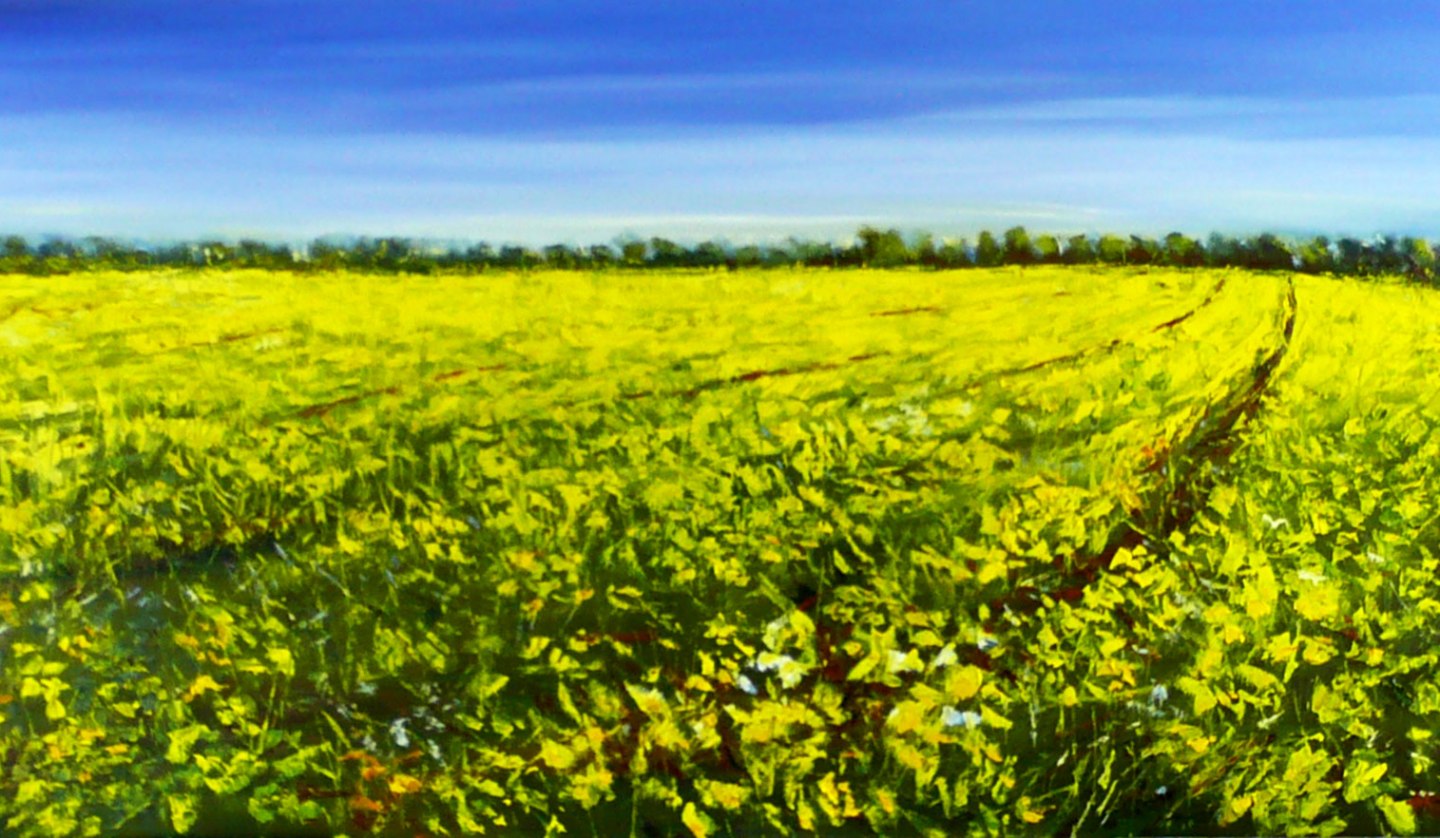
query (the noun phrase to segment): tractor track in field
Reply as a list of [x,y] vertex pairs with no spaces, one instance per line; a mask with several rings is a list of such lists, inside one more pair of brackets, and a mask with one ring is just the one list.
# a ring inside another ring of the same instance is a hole
[[[405,388],[398,384],[381,388],[377,388],[310,405],[299,410],[283,418],[295,418],[310,419],[323,417],[339,408],[384,395],[400,395]],[[473,374],[500,372],[510,369],[509,365],[501,363],[489,365],[454,369],[431,375],[423,383],[438,383],[452,380]],[[263,424],[272,424],[269,420]]]
[[657,397],[661,398],[674,397],[693,399],[703,393],[741,384],[750,383],[768,378],[780,378],[836,369],[891,355],[884,351],[851,356],[839,362],[818,362],[797,366],[755,370],[740,374],[707,380],[691,387],[654,391],[638,391],[621,394],[620,398],[626,401]]
[[[1280,338],[1233,390],[1206,408],[1193,426],[1161,457],[1146,467],[1145,474],[1167,476],[1167,470],[1177,476],[1168,492],[1162,491],[1154,513],[1165,533],[1188,525],[1202,505],[1210,487],[1201,469],[1231,456],[1236,448],[1239,423],[1258,414],[1277,370],[1288,351],[1298,313],[1293,281],[1285,298]],[[817,662],[802,681],[827,680],[842,692],[846,718],[825,725],[832,742],[847,743],[867,738],[860,732],[885,725],[887,703],[903,690],[871,682],[850,680],[857,662],[841,648],[856,626],[832,623],[816,615]],[[1062,569],[1062,598],[1077,599],[1122,548],[1140,545],[1147,516],[1142,509],[1102,553]],[[721,742],[710,756],[713,770],[728,776],[744,776],[743,748],[733,724],[719,730]],[[1020,588],[990,606],[995,614],[1006,608],[1032,610],[1042,604],[1040,591]],[[1020,677],[975,646],[960,652],[965,661],[1010,680]],[[612,771],[621,772],[640,747],[635,734],[628,734],[613,747],[607,763]],[[592,639],[613,639],[631,646],[645,646],[662,638],[659,630],[645,629],[627,634],[595,634]],[[794,606],[801,612],[817,611],[822,595],[803,586]],[[739,686],[720,683],[711,685],[716,700],[744,700]],[[661,667],[675,692],[683,695],[689,690],[684,673]],[[800,368],[733,377],[717,383],[749,381],[770,375],[796,374]],[[1198,308],[1151,329],[1156,332],[1175,327],[1192,317]],[[1111,346],[1106,344],[1046,364],[1082,358]],[[994,625],[986,629],[997,635]]]
[[46,308],[32,304],[25,306],[31,311],[44,317],[54,319],[67,316],[81,311],[88,312],[103,307],[107,303],[88,303],[74,306],[62,307],[56,309]]
[[[635,401],[653,398],[676,398],[693,399],[703,393],[771,378],[782,378],[833,370],[883,357],[891,357],[892,353],[881,351],[850,356],[840,361],[816,362],[795,366],[753,370],[739,374],[705,380],[687,387],[623,392],[616,397],[621,401]],[[1093,356],[1111,352],[1133,341],[1134,337],[1114,339],[1036,362],[986,372],[960,385],[958,391],[967,391],[1001,379],[1037,371],[1054,366],[1081,361]],[[322,417],[339,408],[384,395],[399,395],[406,387],[398,384],[361,392],[308,406],[292,414],[291,418],[313,419]],[[1156,334],[1178,327],[1213,303],[1226,286],[1228,278],[1222,276],[1204,299],[1193,308],[1148,329],[1144,334]],[[430,382],[436,383],[460,377],[470,372],[495,372],[510,369],[506,364],[461,369],[431,377]],[[891,317],[943,311],[934,305],[872,312],[870,317]],[[556,406],[569,408],[579,405],[584,401],[559,401]]]
[[[1094,356],[1110,353],[1127,344],[1134,342],[1134,338],[1117,337],[1105,342],[1089,346],[1073,352],[1026,364],[1003,368],[983,373],[960,385],[957,390],[968,391],[1002,379],[1039,371],[1051,367],[1080,362]],[[1146,334],[1158,334],[1178,327],[1193,318],[1201,311],[1214,303],[1227,284],[1228,277],[1222,276],[1204,299],[1194,307],[1147,330]]]
[[[747,383],[771,377],[782,377],[836,369],[846,364],[851,364],[891,355],[887,352],[877,352],[848,357],[844,362],[813,363],[797,367],[754,371],[739,375],[708,381],[691,388],[666,391],[643,391],[621,396],[627,400],[655,396],[680,396],[692,398],[701,393],[732,385]],[[1131,338],[1116,338],[1062,355],[1027,364],[993,370],[976,376],[958,387],[958,391],[967,391],[998,380],[1037,371],[1054,366],[1081,361],[1090,357],[1111,352],[1135,340]],[[1228,278],[1222,276],[1204,299],[1194,307],[1170,319],[1149,328],[1144,334],[1156,334],[1178,327],[1195,316],[1215,301],[1226,286]],[[910,308],[871,312],[870,317],[886,317],[903,316],[921,313],[936,313],[944,311],[934,305]]]
[[[1274,376],[1290,349],[1298,312],[1294,278],[1288,280],[1280,338],[1252,370],[1242,384],[1207,409],[1189,431],[1141,471],[1159,480],[1159,501],[1137,511],[1101,552],[1063,569],[1069,586],[1051,593],[1057,599],[1072,601],[1082,598],[1089,585],[1110,569],[1113,560],[1120,551],[1150,544],[1162,550],[1172,533],[1185,530],[1192,524],[1240,443],[1241,423],[1258,415],[1271,391]],[[1030,610],[1042,604],[1040,594],[1032,589],[1023,593],[1016,591],[992,605]],[[1115,606],[1115,614],[1125,624],[1133,624],[1133,619],[1122,606]],[[994,663],[984,654],[978,663],[989,670]],[[1078,823],[1062,824],[1061,831],[1078,829]],[[1018,677],[1007,669],[999,673],[1013,681]],[[1094,727],[1095,718],[1083,723]],[[1148,535],[1145,530],[1147,523],[1153,531]],[[1125,796],[1133,802],[1133,793]]]
[[[1241,422],[1257,415],[1270,391],[1276,371],[1288,353],[1297,317],[1297,301],[1292,279],[1279,312],[1279,338],[1225,396],[1207,405],[1193,424],[1142,471],[1153,480],[1150,501],[1123,523],[1104,549],[1092,557],[1057,559],[1058,583],[1049,592],[1030,587],[1017,588],[988,604],[996,616],[1008,609],[1020,612],[1038,610],[1046,596],[1069,601],[1078,600],[1122,549],[1137,547],[1151,537],[1163,542],[1169,533],[1187,527],[1205,503],[1218,469],[1237,449]],[[856,626],[828,622],[816,616],[818,665],[807,678],[825,678],[844,694],[843,706],[853,711],[844,721],[831,725],[832,734],[847,742],[855,739],[854,729],[878,728],[886,723],[885,710],[899,689],[849,678],[857,662],[841,648]],[[1009,663],[994,660],[985,649],[975,644],[958,650],[961,660],[1014,683],[1021,678]],[[1012,370],[1011,374],[1079,360],[1111,349],[1124,341],[1116,341]],[[1159,332],[1181,325],[1221,293],[1223,280],[1200,306],[1150,329]],[[810,611],[820,606],[820,594],[804,588],[795,600],[800,611]],[[731,731],[723,743],[727,752],[740,753]],[[985,626],[987,633],[1000,637],[1001,629],[993,624]]]
[[[1103,550],[1089,557],[1056,559],[1056,569],[1062,573],[1060,584],[1047,593],[1057,599],[1073,601],[1082,597],[1086,588],[1102,573],[1108,571],[1117,553],[1146,544],[1163,545],[1171,533],[1186,529],[1206,503],[1219,475],[1238,447],[1242,421],[1255,418],[1270,392],[1275,374],[1290,348],[1298,312],[1294,281],[1290,280],[1284,299],[1279,339],[1232,391],[1206,407],[1196,422],[1149,461],[1140,473],[1154,481],[1149,493],[1153,499],[1136,510],[1112,537]],[[1031,586],[1018,588],[990,603],[993,613],[1006,609],[1032,611],[1040,607],[1043,592]]]
[[[882,351],[851,356],[841,361],[817,362],[796,366],[754,370],[730,376],[706,380],[692,386],[621,393],[617,398],[622,401],[634,401],[651,398],[694,398],[703,393],[771,378],[782,378],[833,370],[893,354]],[[1115,338],[1071,352],[1035,362],[985,372],[957,386],[954,391],[966,392],[996,381],[1082,360],[1110,352],[1132,342],[1135,338]],[[384,396],[398,396],[415,384],[397,384],[366,390],[308,405],[289,414],[263,420],[260,424],[268,426],[284,419],[320,419],[341,408]],[[289,330],[281,327],[220,335],[214,340],[177,345],[141,355],[147,357],[187,350],[227,345],[248,339],[282,333]],[[1148,329],[1146,333],[1153,334],[1176,328],[1213,303],[1226,286],[1227,278],[1222,276],[1206,297],[1192,309]],[[510,364],[493,365],[458,369],[431,376],[420,383],[437,384],[460,378],[471,373],[487,373],[511,370]],[[50,317],[100,307],[93,304],[64,309],[58,312],[34,307],[32,298],[20,302],[0,315],[0,323],[28,309]],[[920,306],[907,308],[869,312],[869,317],[893,317],[927,313],[942,313],[944,309],[934,306]],[[3,420],[0,427],[33,427],[38,420]],[[583,403],[579,401],[559,401],[556,406],[569,408]],[[50,421],[57,417],[47,417],[39,421]]]
[[[1152,478],[1155,500],[1141,508],[1098,555],[1062,565],[1060,598],[1078,598],[1121,549],[1141,544],[1147,526],[1163,534],[1186,527],[1203,506],[1216,476],[1206,465],[1223,465],[1236,451],[1241,422],[1258,414],[1290,346],[1298,311],[1293,280],[1285,300],[1280,338],[1230,393],[1203,409],[1198,420],[1142,472]],[[817,619],[818,664],[806,678],[834,682],[845,694],[846,718],[826,725],[832,741],[844,743],[856,740],[862,731],[885,724],[884,709],[894,690],[874,683],[846,681],[855,663],[840,647],[853,626],[838,626]],[[152,574],[200,564],[227,568],[236,562],[239,553],[272,547],[279,552],[279,539],[293,521],[274,520],[243,528],[247,543],[235,547],[176,544],[147,569]],[[687,388],[624,394],[619,398],[630,400],[658,397],[694,398],[702,393],[762,380],[841,368],[889,353],[876,353],[830,362],[762,370],[708,380]],[[1030,372],[1110,352],[1130,341],[1119,338],[1047,360],[985,374],[968,386],[979,386],[1004,377]],[[743,777],[745,762],[738,732],[733,724],[721,723],[720,742],[708,756],[713,772]],[[600,759],[618,775],[623,775],[641,746],[639,735],[644,719],[636,716]],[[401,392],[396,384],[312,405],[291,416],[320,418],[337,409],[366,399]],[[644,646],[661,639],[660,631],[645,627],[636,631],[587,634],[587,643],[605,639],[631,646]],[[1209,296],[1195,308],[1148,330],[1155,334],[1181,325],[1216,298],[1226,283],[1223,277]],[[420,384],[448,382],[471,373],[507,370],[504,364],[452,370],[428,376]],[[1027,608],[1040,602],[1039,591],[1016,591],[993,607]],[[736,685],[714,684],[716,698],[743,700]],[[681,671],[665,672],[677,694],[689,690]],[[988,669],[995,665],[985,653],[970,649],[969,660]],[[303,789],[311,796],[342,796],[345,790]],[[802,612],[817,607],[817,594],[796,605]],[[208,542],[222,538],[220,533],[207,533],[192,541]],[[542,693],[533,697],[538,702],[548,697]],[[1001,670],[996,675],[1016,677]]]
[[223,334],[212,340],[179,344],[148,352],[135,354],[140,358],[146,358],[188,350],[206,348],[230,344],[253,338],[284,333],[291,330],[284,327],[271,328],[244,332]]
[[[796,366],[754,370],[739,374],[706,380],[688,387],[621,393],[618,398],[624,402],[653,398],[676,398],[693,399],[704,393],[772,378],[782,378],[833,370],[887,356],[892,353],[877,352],[850,356],[842,361],[818,362]],[[965,391],[1002,378],[1023,374],[1065,363],[1072,363],[1116,349],[1134,339],[1117,338],[1112,340],[1038,362],[985,373],[960,387]],[[298,410],[262,421],[262,427],[287,419],[320,419],[339,409],[385,395],[401,395],[408,387],[396,384],[363,391],[306,406]],[[162,547],[164,564],[183,566],[198,557],[233,548],[217,532],[201,538],[186,538],[184,544],[169,544]],[[420,381],[421,385],[439,385],[475,374],[484,374],[518,370],[509,364],[500,363],[473,367],[458,368],[430,375]],[[1192,309],[1148,329],[1146,333],[1157,333],[1178,327],[1214,301],[1226,286],[1227,278],[1222,276],[1206,297]],[[259,533],[277,537],[287,528],[280,520],[263,525],[239,528],[251,537]],[[198,345],[215,345],[278,332],[284,329],[268,329],[262,331],[221,336],[219,340]],[[932,306],[914,309],[874,312],[870,316],[891,316],[930,311]],[[1286,341],[1293,326],[1293,289],[1292,285],[1290,318],[1286,328]],[[1101,554],[1106,565],[1122,544]],[[572,407],[584,402],[580,401],[560,401],[557,406]],[[166,352],[193,347],[185,346],[161,350]],[[29,307],[27,300],[17,310]]]
[[38,297],[31,297],[13,304],[0,313],[0,323],[5,322],[15,317],[28,308],[34,300],[39,299]]
[[932,306],[918,306],[899,309],[876,311],[869,314],[870,317],[888,317],[905,316],[923,313],[942,313],[946,310],[940,307],[931,305]]
[[[734,375],[710,379],[687,387],[622,393],[617,397],[624,402],[653,398],[676,398],[693,399],[704,393],[772,378],[783,378],[833,370],[892,355],[886,351],[850,356],[844,360],[756,370]],[[963,385],[961,389],[971,389],[993,381],[1066,363],[1073,363],[1114,350],[1134,339],[1118,338],[1041,361],[986,373]],[[263,426],[287,419],[320,419],[339,409],[381,396],[403,394],[409,387],[396,384],[363,391],[306,406],[296,411],[264,421]],[[167,563],[185,565],[188,557],[207,555],[217,550],[232,549],[215,532],[210,538],[188,539],[184,545],[166,544]],[[482,366],[458,368],[430,375],[420,381],[420,385],[439,385],[471,375],[515,371],[511,365],[500,363]],[[1214,301],[1226,286],[1227,278],[1222,276],[1206,297],[1193,308],[1146,330],[1147,335],[1178,327]],[[1140,543],[1137,530],[1130,528],[1125,539],[1105,551],[1100,558],[1088,560],[1080,565],[1086,568],[1097,562],[1106,565],[1121,547]],[[222,336],[219,340],[202,345],[227,343],[284,330],[272,329],[257,332]],[[268,522],[268,526],[241,528],[251,535],[258,531],[277,536],[287,528],[278,522]],[[872,313],[872,316],[892,316],[931,310],[931,306],[915,309]],[[1290,311],[1285,330],[1286,345],[1294,322],[1293,284],[1290,294]],[[1283,345],[1276,356],[1269,361],[1271,372],[1283,354]],[[583,401],[560,401],[557,406],[574,407]],[[1239,417],[1238,413],[1228,419],[1225,428],[1232,427]],[[1165,464],[1153,464],[1153,471],[1160,471]],[[173,351],[187,347],[171,347],[165,351]],[[1187,514],[1193,516],[1193,507]]]

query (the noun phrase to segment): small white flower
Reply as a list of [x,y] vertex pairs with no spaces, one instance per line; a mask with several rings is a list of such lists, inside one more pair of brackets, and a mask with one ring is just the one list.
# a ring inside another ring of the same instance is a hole
[[397,747],[402,748],[408,748],[411,742],[406,727],[408,720],[403,718],[394,720],[389,727],[389,732]]
[[973,711],[960,711],[949,705],[945,705],[942,709],[942,723],[947,727],[957,727],[976,728],[982,724],[982,715]]
[[888,653],[887,666],[887,673],[894,675],[910,672],[919,672],[923,670],[924,666],[916,651],[903,652],[893,650]]
[[1163,704],[1167,701],[1169,696],[1167,688],[1163,685],[1156,684],[1152,689],[1150,696],[1150,701],[1154,704]]
[[789,688],[796,686],[803,678],[809,668],[787,655],[779,655],[767,652],[759,655],[751,665],[758,672],[766,673],[771,672],[778,673],[781,682],[784,687]]
[[1262,522],[1272,530],[1282,527],[1289,527],[1288,521],[1283,518],[1275,518],[1267,514],[1262,514]]
[[992,649],[997,647],[999,644],[995,638],[987,636],[981,636],[977,642],[977,647],[983,652],[987,652]]
[[1316,584],[1321,583],[1325,581],[1325,576],[1321,574],[1310,571],[1303,570],[1296,573],[1300,580]]
[[758,690],[751,680],[747,676],[742,674],[736,680],[736,685],[744,692],[753,696],[758,694]]
[[1158,796],[1164,796],[1168,794],[1168,786],[1162,785],[1156,788],[1155,793]]
[[1382,564],[1385,562],[1385,558],[1379,554],[1373,551],[1367,551],[1366,556],[1369,561],[1374,564]]
[[935,657],[931,663],[931,669],[940,669],[957,662],[958,658],[955,651],[953,644],[948,644]]
[[779,655],[771,653],[763,653],[754,660],[752,665],[755,670],[762,673],[767,672],[778,671],[784,663],[792,659],[787,655]]

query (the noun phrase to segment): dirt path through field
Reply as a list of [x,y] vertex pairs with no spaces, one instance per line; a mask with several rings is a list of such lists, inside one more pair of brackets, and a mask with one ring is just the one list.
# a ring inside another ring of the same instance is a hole
[[[1289,351],[1298,313],[1295,285],[1291,279],[1280,312],[1279,339],[1240,382],[1222,398],[1208,406],[1186,432],[1171,441],[1141,472],[1153,482],[1148,494],[1153,499],[1144,504],[1123,524],[1099,554],[1077,559],[1057,559],[1057,568],[1065,574],[1051,595],[1064,600],[1078,599],[1097,574],[1108,570],[1117,553],[1144,545],[1161,549],[1172,533],[1188,527],[1202,508],[1240,442],[1242,420],[1253,419],[1261,409],[1273,383],[1275,373]],[[996,614],[1003,609],[1032,610],[1039,607],[1041,592],[1033,587],[1020,588],[990,604]]]

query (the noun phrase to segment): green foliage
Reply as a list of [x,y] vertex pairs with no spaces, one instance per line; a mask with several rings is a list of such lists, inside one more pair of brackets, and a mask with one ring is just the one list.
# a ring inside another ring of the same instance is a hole
[[1043,264],[1058,264],[1062,262],[1061,246],[1053,235],[1043,234],[1034,239],[1034,250],[1037,261]]
[[1083,265],[1094,264],[1099,258],[1089,237],[1082,235],[1076,235],[1067,239],[1063,256],[1063,260],[1066,264]]
[[1174,232],[1167,235],[1164,240],[1162,258],[1165,264],[1174,267],[1197,267],[1204,264],[1204,252],[1200,243],[1178,232]]
[[660,237],[621,237],[616,248],[604,244],[581,247],[566,243],[552,244],[538,250],[516,244],[496,248],[484,241],[464,248],[405,238],[318,239],[302,247],[249,240],[230,242],[214,240],[152,248],[93,236],[74,242],[55,238],[33,246],[17,235],[0,240],[0,274],[60,275],[79,272],[140,271],[156,268],[210,268],[322,274],[348,272],[394,275],[549,270],[602,271],[616,268],[670,270],[682,268],[699,270],[804,267],[846,268],[920,266],[931,269],[1066,264],[1158,265],[1192,268],[1201,266],[1397,277],[1425,285],[1435,282],[1436,253],[1426,239],[1380,236],[1366,242],[1347,237],[1333,244],[1322,236],[1307,242],[1292,242],[1268,233],[1241,239],[1214,233],[1205,244],[1177,232],[1158,242],[1143,236],[1071,235],[1063,243],[1051,233],[1032,236],[1024,227],[1009,228],[1000,240],[985,230],[972,248],[964,239],[936,241],[929,233],[917,233],[908,243],[899,230],[864,226],[847,245],[790,238],[781,243],[732,245],[712,240],[690,245]]
[[864,265],[875,267],[896,267],[910,262],[911,254],[899,231],[894,229],[882,231],[869,227],[863,227],[857,232]]
[[1030,268],[965,273],[772,271],[731,274],[498,275],[483,284],[456,277],[293,277],[222,271],[0,280],[4,341],[0,479],[0,824],[13,834],[192,833],[826,833],[1364,833],[1434,831],[1437,637],[1436,405],[1419,387],[1440,359],[1428,325],[1440,304],[1415,289],[1233,272]]
[[1029,234],[1024,227],[1017,226],[1007,230],[1004,234],[1003,261],[1007,264],[1026,265],[1031,264],[1037,260],[1037,255]]
[[1130,253],[1130,248],[1125,239],[1117,235],[1109,234],[1100,237],[1096,247],[1097,258],[1101,262],[1112,265],[1125,263]]
[[995,267],[1004,263],[1004,250],[988,230],[980,233],[977,242],[975,254],[975,264],[980,267]]

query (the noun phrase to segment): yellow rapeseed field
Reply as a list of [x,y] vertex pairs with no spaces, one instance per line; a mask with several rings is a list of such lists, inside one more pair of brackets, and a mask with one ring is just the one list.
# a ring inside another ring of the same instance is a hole
[[993,270],[526,273],[411,277],[230,271],[0,278],[0,824],[17,835],[185,831],[426,834],[863,832],[1410,831],[1439,825],[1440,786],[1428,786],[1437,749],[1440,491],[1440,299],[1414,289],[1235,271],[1014,268]]

